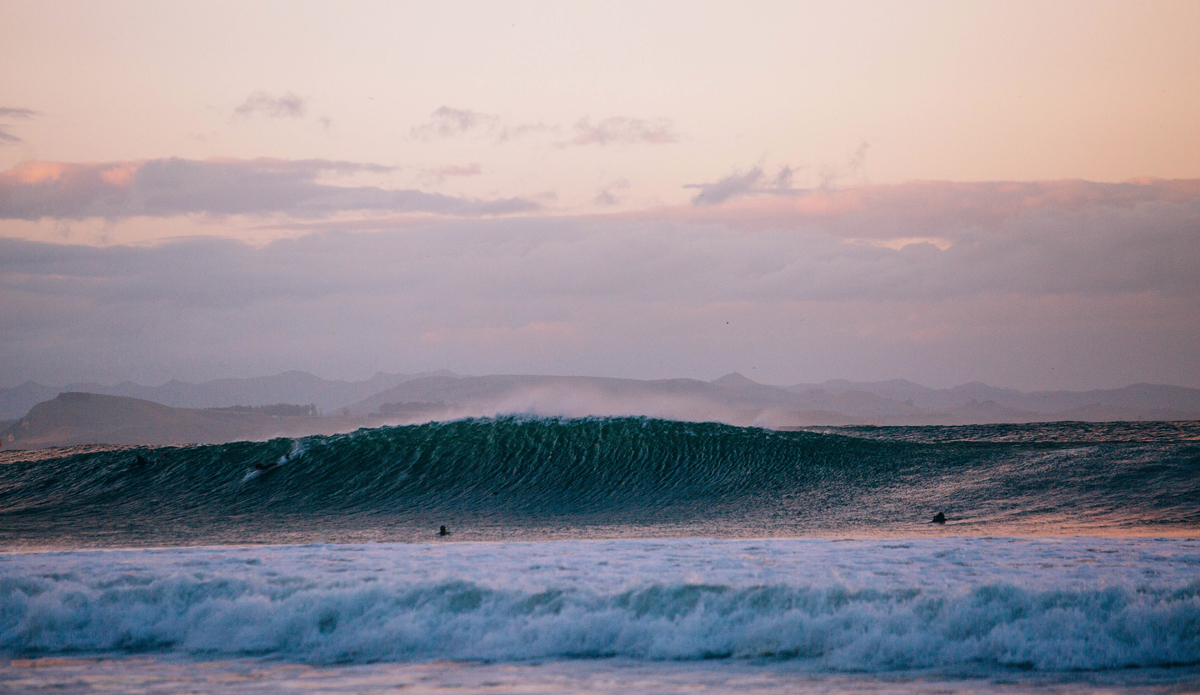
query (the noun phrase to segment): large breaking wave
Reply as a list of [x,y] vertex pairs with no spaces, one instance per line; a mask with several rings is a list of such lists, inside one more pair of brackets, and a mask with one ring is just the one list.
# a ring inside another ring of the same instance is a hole
[[1182,435],[1098,438],[1088,426],[1060,431],[1042,441],[1009,437],[1004,430],[984,441],[943,441],[916,428],[901,428],[906,441],[813,432],[792,432],[636,418],[555,419],[501,418],[362,430],[344,435],[209,446],[95,451],[0,465],[0,543],[29,545],[59,537],[85,544],[166,544],[240,541],[300,540],[304,529],[327,529],[309,540],[337,540],[337,534],[369,526],[394,540],[448,521],[466,533],[499,528],[665,525],[688,534],[719,535],[833,533],[924,533],[932,513],[944,510],[959,533],[1176,532],[1200,527],[1200,444]]

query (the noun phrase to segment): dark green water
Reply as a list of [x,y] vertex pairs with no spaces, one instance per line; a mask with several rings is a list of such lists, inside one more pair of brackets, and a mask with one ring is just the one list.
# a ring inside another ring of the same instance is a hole
[[[6,453],[0,468],[0,548],[23,548],[425,540],[443,524],[462,540],[699,536],[722,537],[865,537],[939,535],[1193,535],[1200,532],[1200,423],[1068,423],[955,427],[834,428],[799,433],[639,418],[553,419],[501,418],[362,430],[350,434],[206,446],[45,451],[34,454]],[[944,527],[928,523],[939,510],[950,519]]]

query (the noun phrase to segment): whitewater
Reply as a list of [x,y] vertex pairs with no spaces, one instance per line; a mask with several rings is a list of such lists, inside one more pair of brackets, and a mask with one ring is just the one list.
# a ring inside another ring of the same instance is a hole
[[[125,692],[132,682],[151,692],[391,692],[766,692],[1182,692],[1200,689],[1200,429],[1196,423],[1053,424],[956,428],[840,428],[817,432],[788,432],[631,418],[500,418],[359,431],[348,435],[214,446],[91,449],[6,455],[0,473],[0,691]],[[946,511],[946,525],[929,523],[934,511]]]

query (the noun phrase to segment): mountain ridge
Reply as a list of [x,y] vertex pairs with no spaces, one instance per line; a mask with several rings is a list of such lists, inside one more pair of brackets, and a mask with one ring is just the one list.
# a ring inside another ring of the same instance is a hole
[[130,397],[182,408],[228,407],[237,405],[258,406],[277,403],[314,404],[321,412],[331,412],[410,379],[436,374],[454,374],[445,370],[415,374],[377,372],[368,379],[359,381],[329,380],[298,370],[290,370],[276,374],[260,377],[218,379],[196,383],[173,379],[159,386],[145,386],[128,380],[111,385],[104,385],[94,382],[75,382],[59,387],[47,387],[32,381],[8,388],[0,388],[0,420],[21,418],[36,404],[49,400],[64,392],[81,392]]
[[1151,385],[1133,385],[1120,389],[1032,394],[975,383],[938,391],[902,380],[860,383],[841,381],[783,387],[760,384],[734,372],[709,382],[690,379],[640,380],[599,377],[520,375],[493,375],[481,377],[433,377],[412,379],[344,408],[348,414],[367,415],[386,407],[402,411],[404,404],[441,404],[442,417],[487,416],[512,413],[571,416],[638,415],[676,419],[711,419],[742,425],[756,424],[775,427],[835,424],[944,425],[1029,422],[1073,419],[1094,420],[1200,419],[1200,389]]
[[92,444],[125,445],[153,445],[208,444],[347,432],[362,427],[382,424],[379,420],[333,416],[268,415],[256,412],[179,408],[131,397],[81,392],[62,392],[54,398],[36,405],[22,418],[10,424],[0,435],[5,449],[25,449]]
[[[761,384],[735,372],[710,381],[683,378],[651,380],[572,376],[522,375],[459,376],[449,372],[414,375],[380,374],[362,382],[328,381],[304,372],[295,371],[254,379],[219,380],[198,385],[174,380],[159,387],[141,387],[128,381],[107,388],[111,391],[151,390],[165,399],[201,401],[205,408],[322,402],[312,396],[360,397],[352,402],[324,408],[323,416],[269,416],[259,412],[232,413],[192,408],[121,394],[65,391],[44,399],[0,428],[6,448],[94,443],[165,444],[187,440],[213,443],[270,436],[297,436],[348,431],[358,427],[516,414],[557,417],[634,416],[781,428],[857,425],[955,425],[1057,421],[1200,420],[1200,389],[1139,383],[1116,389],[1075,392],[1023,392],[973,383],[950,389],[932,389],[900,379],[880,382],[831,381],[782,387]],[[21,396],[37,395],[26,383]],[[222,397],[235,402],[211,402]]]

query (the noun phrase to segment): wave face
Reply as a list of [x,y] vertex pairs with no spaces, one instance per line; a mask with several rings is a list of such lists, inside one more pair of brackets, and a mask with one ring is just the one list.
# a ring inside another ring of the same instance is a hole
[[[21,547],[423,539],[440,525],[449,525],[460,539],[693,535],[747,537],[782,535],[918,535],[931,533],[1057,535],[1074,533],[1171,534],[1194,532],[1200,525],[1200,431],[1198,423],[1096,425],[1076,424],[942,428],[857,428],[834,432],[792,432],[637,418],[556,419],[500,418],[362,430],[349,434],[221,445],[88,451],[0,465],[0,546]],[[950,519],[945,527],[932,527],[927,520],[940,510]]]
[[822,672],[959,671],[991,673],[1008,670],[1049,672],[1183,666],[1200,664],[1200,547],[1194,541],[1077,539],[1024,542],[1005,539],[924,539],[891,546],[885,542],[665,540],[512,544],[374,545],[55,553],[0,557],[0,653],[24,656],[86,652],[177,652],[199,658],[265,656],[320,663],[622,657],[653,660],[730,658],[788,660]]

